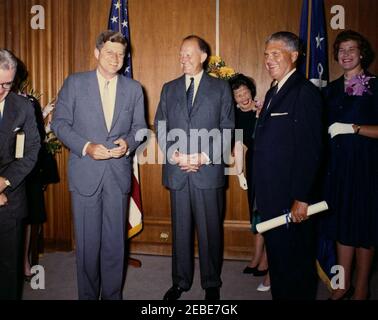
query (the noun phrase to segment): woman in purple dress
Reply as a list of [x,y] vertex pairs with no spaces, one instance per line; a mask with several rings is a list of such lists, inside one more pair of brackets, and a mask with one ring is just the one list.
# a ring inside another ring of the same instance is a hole
[[[352,298],[356,300],[369,299],[369,278],[374,252],[374,246],[378,245],[378,82],[376,77],[369,73],[367,69],[375,57],[368,41],[361,34],[348,30],[338,34],[334,44],[334,58],[343,70],[343,76],[329,84],[325,92],[327,107],[329,143],[328,165],[326,195],[330,208],[327,234],[336,241],[338,265],[343,266],[345,273],[345,286],[334,288],[330,299],[337,300]],[[355,287],[351,284],[352,274],[352,261],[356,259]]]

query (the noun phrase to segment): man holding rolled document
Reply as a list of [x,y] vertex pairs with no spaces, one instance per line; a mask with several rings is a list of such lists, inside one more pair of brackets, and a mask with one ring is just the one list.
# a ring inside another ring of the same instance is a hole
[[254,178],[257,206],[264,222],[290,212],[292,223],[279,226],[264,233],[270,270],[272,295],[273,299],[297,300],[302,299],[310,300],[315,299],[317,283],[316,266],[316,250],[314,222],[308,219],[307,212],[309,204],[314,202],[315,183],[320,166],[320,159],[322,147],[322,100],[318,89],[295,70],[299,54],[299,40],[297,36],[289,32],[278,32],[271,35],[266,42],[265,53],[265,65],[271,77],[279,83],[267,92],[264,105],[257,124],[254,151]]
[[[262,233],[280,226],[287,224],[292,221],[291,215],[292,217],[291,212],[290,213],[284,214],[277,217],[257,224],[256,228],[259,233]],[[307,213],[307,217],[308,217],[316,213],[322,212],[323,211],[328,210],[328,205],[326,201],[322,201],[315,204],[308,206]]]

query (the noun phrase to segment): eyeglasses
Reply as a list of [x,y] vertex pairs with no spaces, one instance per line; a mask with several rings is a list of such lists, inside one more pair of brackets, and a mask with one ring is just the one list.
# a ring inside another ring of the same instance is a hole
[[11,88],[13,84],[13,82],[7,82],[5,83],[0,83],[0,85],[3,89],[7,90],[11,89]]

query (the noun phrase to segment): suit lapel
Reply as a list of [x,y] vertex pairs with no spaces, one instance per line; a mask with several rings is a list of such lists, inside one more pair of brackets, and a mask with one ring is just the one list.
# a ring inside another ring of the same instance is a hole
[[284,97],[291,89],[295,84],[299,76],[298,72],[296,71],[290,76],[277,93],[273,98],[270,106],[269,109],[272,110],[278,106]]
[[100,92],[98,80],[96,70],[90,73],[89,76],[87,88],[88,88],[87,94],[90,99],[91,103],[90,104],[90,108],[89,112],[95,112],[103,129],[107,130],[105,119]]
[[274,87],[270,88],[266,94],[262,111],[260,114],[259,119],[262,119],[259,121],[264,121],[266,117],[266,116],[269,112],[268,113],[267,107],[269,103],[270,102],[269,110],[271,105],[273,101],[274,100],[270,101],[270,99],[271,100],[274,88],[272,88]]
[[205,101],[206,93],[208,92],[209,88],[209,83],[208,78],[209,76],[204,72],[201,79],[194,101],[192,109],[190,113],[190,117],[193,117],[198,111],[200,107],[202,102]]
[[5,141],[7,141],[6,137],[12,134],[12,131],[16,128],[13,128],[19,112],[16,105],[14,104],[12,95],[15,94],[11,92],[11,93],[6,97],[4,106],[3,115],[0,127],[0,153],[2,153],[2,150],[4,146]]
[[114,111],[113,116],[112,123],[110,131],[111,131],[119,117],[122,107],[127,101],[128,96],[127,98],[126,90],[127,90],[126,86],[124,82],[124,78],[122,75],[118,75],[117,84],[116,95]]
[[178,79],[177,84],[177,88],[176,92],[178,93],[177,100],[177,104],[176,106],[179,110],[185,117],[188,121],[189,119],[189,112],[187,106],[186,94],[185,75],[184,75]]
[[271,111],[278,107],[280,103],[286,94],[291,90],[292,86],[294,86],[297,81],[298,77],[300,77],[300,75],[296,70],[287,80],[275,95],[273,96],[268,109],[266,108],[268,103],[269,103],[270,97],[268,99],[268,93],[271,97],[273,90],[273,88],[269,89],[269,90],[267,94],[267,96],[264,102],[264,108],[261,117],[263,122],[266,119],[267,115],[271,113]]

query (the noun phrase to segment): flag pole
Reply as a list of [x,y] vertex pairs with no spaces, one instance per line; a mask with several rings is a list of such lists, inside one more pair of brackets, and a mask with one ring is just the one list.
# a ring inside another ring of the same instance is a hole
[[118,31],[120,32],[122,31],[121,20],[121,9],[120,2],[116,3],[119,4],[118,11],[118,18],[119,16],[118,23]]
[[[139,178],[136,154],[133,159],[134,161],[132,171],[132,182],[131,191],[129,197],[129,212],[127,230],[127,239],[130,239],[142,230],[143,226],[140,191],[139,186]],[[128,41],[128,47],[130,44],[130,33],[128,23],[128,0],[112,0],[111,3],[108,25],[108,29],[111,30],[120,32]],[[132,79],[132,72],[130,46],[128,56],[125,57],[126,61],[126,69],[123,75]],[[128,264],[137,267],[141,267],[141,261],[129,256],[128,259]]]
[[219,0],[216,0],[216,52],[216,56],[219,56],[219,44],[220,40],[219,23],[220,13]]
[[308,18],[307,29],[307,37],[306,60],[306,77],[308,80],[309,76],[310,60],[311,41],[311,25],[312,7],[312,0],[307,0],[308,2],[308,15],[307,20]]

